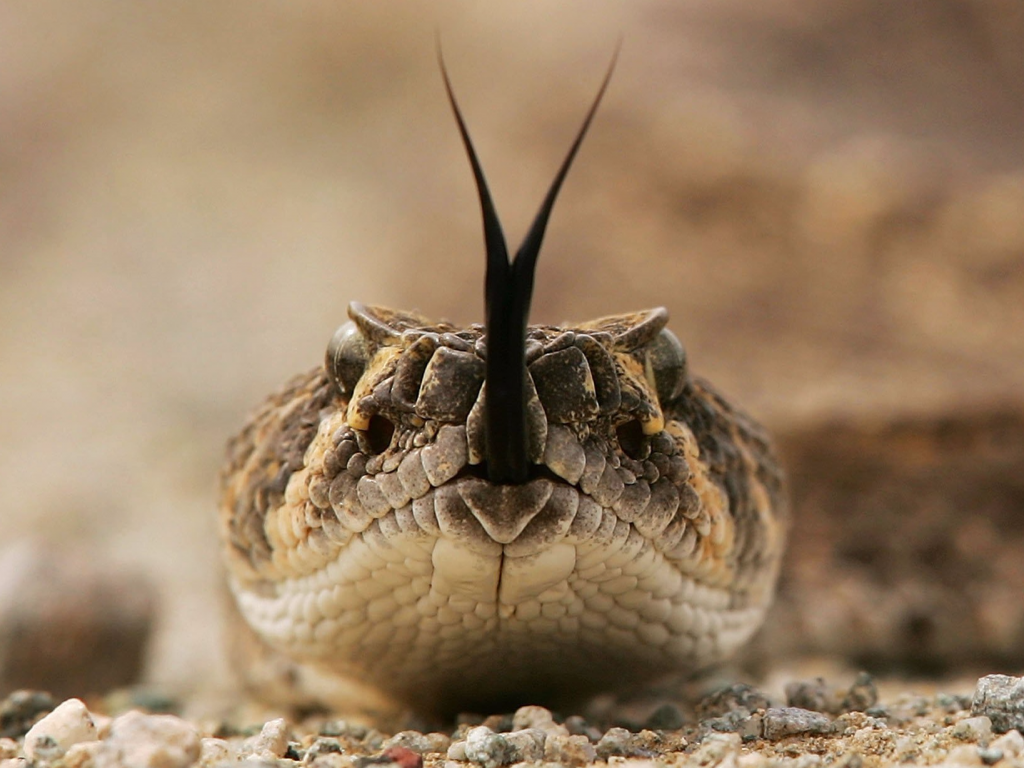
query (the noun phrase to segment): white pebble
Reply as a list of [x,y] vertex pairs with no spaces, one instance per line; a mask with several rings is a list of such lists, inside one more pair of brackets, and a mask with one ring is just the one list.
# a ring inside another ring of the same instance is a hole
[[65,701],[34,725],[25,736],[24,748],[25,754],[30,760],[52,760],[64,755],[71,746],[79,742],[95,740],[97,736],[97,730],[88,710],[81,700],[72,698]]
[[1024,737],[1018,730],[1014,729],[1007,732],[993,741],[989,745],[991,749],[996,749],[1000,750],[1006,755],[1013,757],[1020,756],[1024,751]]
[[987,741],[992,732],[992,723],[988,716],[976,716],[962,719],[951,727],[951,732],[953,737],[964,741],[979,741],[983,740]]
[[466,751],[466,743],[464,740],[454,742],[448,747],[446,758],[447,756],[448,761],[454,761],[463,762],[467,760]]
[[247,741],[245,753],[263,758],[283,757],[287,751],[288,745],[288,727],[286,721],[282,718],[277,718],[264,724],[259,735]]
[[977,747],[973,745],[965,744],[957,746],[950,750],[945,759],[948,764],[959,766],[979,766],[983,764]]
[[135,711],[117,717],[111,725],[110,735],[97,756],[97,768],[186,768],[199,759],[201,748],[199,735],[192,725],[179,718],[168,715],[148,715]]
[[199,763],[202,766],[213,766],[223,762],[232,762],[236,760],[236,754],[234,749],[230,743],[223,739],[209,737],[201,739]]

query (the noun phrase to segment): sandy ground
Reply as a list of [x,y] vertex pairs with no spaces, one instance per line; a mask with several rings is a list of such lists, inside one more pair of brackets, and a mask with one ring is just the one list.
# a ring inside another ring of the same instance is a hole
[[225,439],[264,394],[318,359],[350,300],[408,307],[466,323],[481,318],[482,247],[471,181],[443,95],[434,53],[436,31],[512,240],[526,225],[584,112],[618,38],[624,47],[612,87],[555,212],[539,271],[534,319],[555,321],[665,304],[696,368],[781,432],[828,418],[947,413],[1020,402],[1024,384],[1024,61],[1024,11],[1016,0],[898,5],[873,0],[818,4],[803,0],[606,3],[583,12],[579,4],[369,3],[137,3],[8,0],[0,10],[0,540],[39,538],[146,574],[161,595],[159,632],[147,666],[150,681],[181,693],[227,685],[219,643],[214,480]]

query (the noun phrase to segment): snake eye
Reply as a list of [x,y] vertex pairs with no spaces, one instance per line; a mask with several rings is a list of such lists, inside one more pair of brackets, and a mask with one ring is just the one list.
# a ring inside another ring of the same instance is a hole
[[685,350],[675,334],[666,328],[660,331],[653,341],[647,346],[645,363],[647,378],[656,391],[660,402],[663,406],[680,395],[688,376]]
[[325,368],[331,380],[343,394],[351,395],[364,370],[369,358],[366,340],[353,322],[347,322],[337,330],[328,345],[325,362]]

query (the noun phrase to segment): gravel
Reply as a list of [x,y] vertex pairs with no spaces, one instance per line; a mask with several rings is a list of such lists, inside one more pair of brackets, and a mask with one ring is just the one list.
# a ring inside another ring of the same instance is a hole
[[[601,716],[573,715],[565,717],[539,706],[522,707],[515,712],[464,716],[449,730],[398,729],[386,732],[352,722],[311,715],[303,719],[276,718],[254,723],[211,720],[195,722],[173,715],[129,711],[108,716],[104,707],[138,699],[117,693],[89,705],[75,698],[38,710],[47,697],[22,690],[0,702],[10,724],[19,724],[13,737],[0,737],[0,768],[225,768],[232,765],[254,768],[495,768],[514,765],[585,766],[594,764],[634,768],[702,766],[813,768],[863,768],[907,764],[1024,767],[1024,736],[1015,724],[1021,716],[1022,679],[992,675],[977,681],[974,698],[958,693],[878,695],[874,680],[861,675],[850,686],[836,685],[822,679],[791,681],[778,699],[752,686],[736,685],[716,691],[691,708],[685,701],[666,701],[652,707],[647,722],[661,721],[666,727],[630,730],[615,724],[615,708]],[[796,700],[816,708],[791,706]]]

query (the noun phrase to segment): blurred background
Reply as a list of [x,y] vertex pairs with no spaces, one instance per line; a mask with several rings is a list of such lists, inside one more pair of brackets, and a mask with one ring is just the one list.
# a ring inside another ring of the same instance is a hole
[[[227,684],[220,643],[215,481],[225,442],[257,402],[293,374],[317,364],[350,299],[406,308],[464,323],[482,318],[483,249],[475,191],[438,74],[434,34],[442,35],[447,63],[511,241],[518,242],[576,131],[620,36],[624,46],[610,90],[556,207],[539,267],[533,320],[554,323],[665,304],[697,370],[773,428],[790,465],[798,525],[783,596],[763,652],[848,652],[883,664],[927,650],[938,664],[958,653],[1007,665],[1024,659],[1020,523],[1024,516],[1024,8],[1019,1],[747,0],[652,2],[266,2],[7,0],[0,8],[0,626],[0,689],[22,684],[23,650],[94,648],[175,692]],[[81,613],[77,637],[54,639],[74,611]],[[115,654],[102,632],[112,624],[125,628]]]

